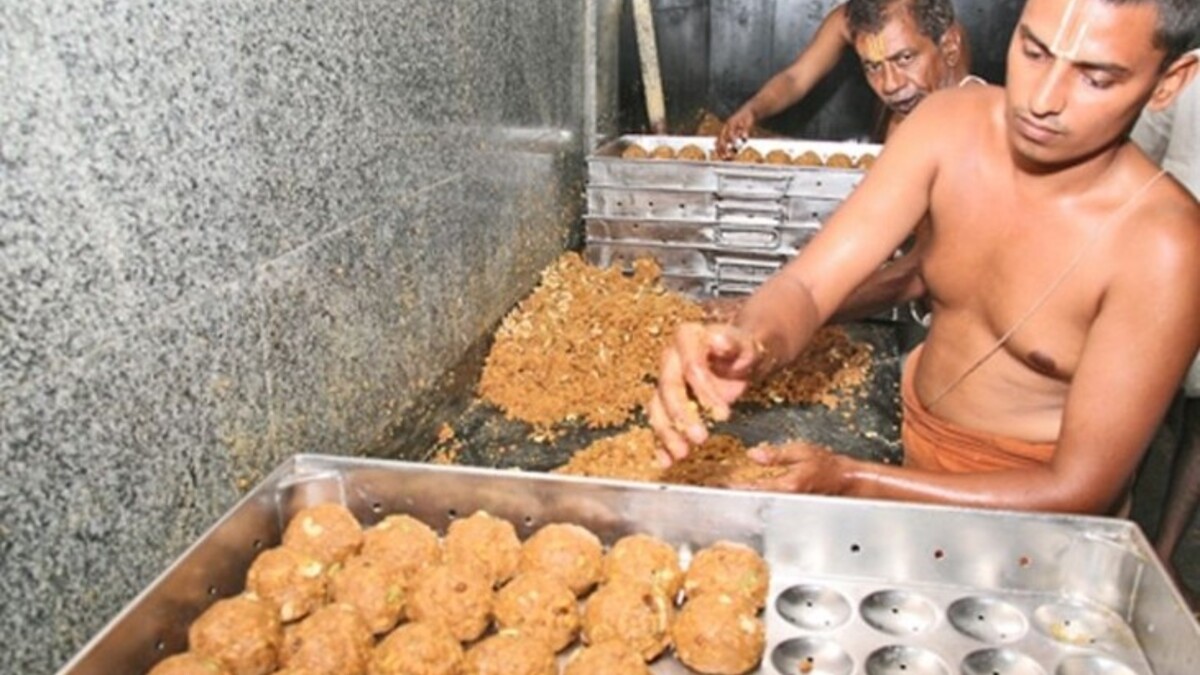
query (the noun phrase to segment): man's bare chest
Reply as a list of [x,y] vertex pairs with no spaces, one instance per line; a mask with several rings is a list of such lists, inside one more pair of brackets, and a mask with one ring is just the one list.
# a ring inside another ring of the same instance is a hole
[[1104,290],[1107,248],[1088,228],[1068,221],[1062,212],[1021,210],[1011,204],[990,208],[972,204],[946,214],[934,221],[921,271],[937,313],[956,324],[964,338],[979,341],[1006,339],[1004,349],[1033,369],[1056,379],[1067,379],[1074,370],[1088,329],[1097,313]]

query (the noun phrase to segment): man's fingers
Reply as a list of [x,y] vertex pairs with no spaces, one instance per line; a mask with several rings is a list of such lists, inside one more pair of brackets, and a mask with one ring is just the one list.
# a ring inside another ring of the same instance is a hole
[[[732,327],[710,326],[706,328],[704,345],[706,354],[703,361],[691,360],[686,376],[688,383],[698,402],[707,409],[715,421],[727,421],[731,414],[730,405],[738,394],[731,390],[729,377],[738,378],[742,377],[743,373],[731,368],[729,364],[740,359],[744,346]],[[715,374],[710,366],[715,366],[721,371]]]
[[651,425],[667,454],[659,458],[664,467],[669,466],[673,461],[685,458],[690,450],[690,446],[686,438],[680,434],[675,421],[671,419],[665,410],[660,396],[656,393],[647,406],[647,413]]
[[[712,342],[713,329],[697,324],[687,324],[679,328],[675,343],[679,368],[685,368],[680,377],[695,398],[695,403],[699,403],[718,420],[729,419],[728,403],[723,397],[711,370]],[[667,411],[673,418],[686,421],[685,433],[693,443],[699,444],[707,440],[707,430],[694,403],[689,398],[686,388],[678,401],[666,400]],[[672,404],[681,404],[682,410],[673,409]],[[664,360],[664,378],[667,365]]]
[[686,356],[680,353],[680,343],[685,342],[683,335],[677,338],[677,348],[668,347],[664,352],[661,366],[657,400],[661,403],[663,413],[674,431],[683,435],[694,444],[703,443],[707,438],[707,431],[696,407],[690,397],[688,389],[689,383],[683,370]]

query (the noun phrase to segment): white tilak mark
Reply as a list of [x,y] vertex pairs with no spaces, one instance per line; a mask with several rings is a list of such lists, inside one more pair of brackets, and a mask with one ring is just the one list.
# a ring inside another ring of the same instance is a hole
[[[1079,28],[1072,36],[1069,28],[1076,16],[1076,4],[1078,0],[1070,0],[1062,18],[1057,32],[1049,50],[1056,58],[1074,62],[1078,58],[1078,54],[1090,25],[1089,20],[1084,18]],[[1063,43],[1068,40],[1072,42],[1068,48],[1064,49]]]

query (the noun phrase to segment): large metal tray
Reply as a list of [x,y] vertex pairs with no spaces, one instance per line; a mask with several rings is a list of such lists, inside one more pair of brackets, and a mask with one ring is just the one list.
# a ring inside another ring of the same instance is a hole
[[[165,655],[186,649],[186,626],[216,599],[240,592],[247,567],[260,550],[279,544],[283,525],[299,508],[326,501],[344,502],[367,526],[395,512],[409,513],[443,532],[451,519],[483,509],[512,521],[524,538],[548,522],[574,522],[590,528],[608,544],[629,533],[644,532],[674,542],[684,555],[724,538],[760,549],[773,570],[766,617],[768,645],[759,673],[924,674],[1182,674],[1200,672],[1200,630],[1137,526],[1125,520],[1002,512],[847,499],[751,493],[375,460],[299,454],[276,469],[187,551],[59,672],[64,675],[143,673]],[[666,657],[653,665],[656,673],[685,673],[681,665]]]

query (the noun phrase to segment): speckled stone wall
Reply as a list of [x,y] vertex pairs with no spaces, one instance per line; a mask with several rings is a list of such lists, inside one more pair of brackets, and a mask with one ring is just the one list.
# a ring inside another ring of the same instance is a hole
[[48,0],[0,3],[0,576],[1,673],[53,672],[263,474],[294,452],[352,453],[370,446],[381,430],[405,425],[405,414],[536,281],[536,273],[562,250],[579,218],[583,120],[596,117],[584,110],[585,3],[553,0]]

